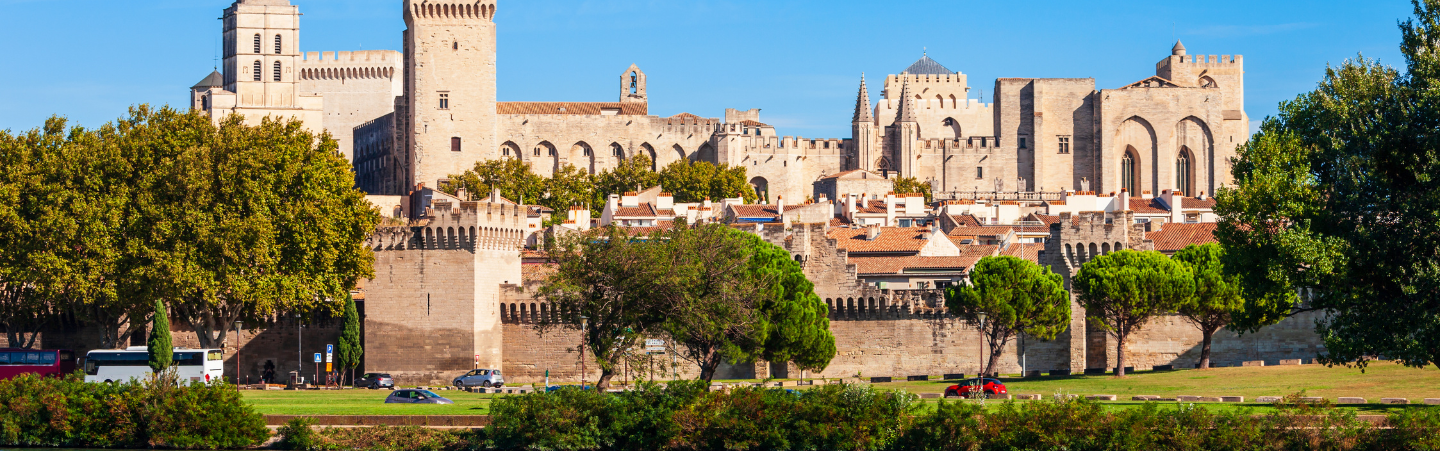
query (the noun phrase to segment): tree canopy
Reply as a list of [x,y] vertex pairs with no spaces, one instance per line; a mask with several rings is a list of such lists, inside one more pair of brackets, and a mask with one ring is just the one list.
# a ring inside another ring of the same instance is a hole
[[[1233,169],[1236,187],[1218,192],[1216,211],[1224,218],[1217,236],[1228,249],[1225,265],[1237,272],[1244,291],[1262,299],[1242,314],[1244,326],[1314,308],[1327,313],[1317,326],[1326,343],[1326,363],[1363,365],[1368,356],[1383,355],[1415,367],[1440,363],[1440,220],[1440,133],[1440,60],[1440,0],[1414,0],[1415,17],[1400,24],[1403,72],[1362,56],[1329,69],[1315,90],[1281,104],[1278,116],[1266,120],[1251,141],[1241,148]],[[1303,300],[1289,293],[1303,290],[1309,296]]]
[[914,177],[897,177],[893,180],[894,186],[894,192],[898,194],[907,194],[916,193],[924,195],[926,203],[933,202],[932,187],[930,183],[921,181]]
[[1051,340],[1068,328],[1071,317],[1070,294],[1064,287],[1063,278],[1046,267],[1019,258],[1008,256],[995,256],[982,258],[969,273],[969,284],[951,287],[946,290],[946,304],[951,314],[977,325],[981,312],[987,316],[982,334],[989,347],[990,354],[982,374],[992,374],[1005,346],[1020,333],[1044,340]]
[[1099,256],[1083,264],[1081,270],[1073,281],[1090,322],[1115,336],[1117,340],[1117,376],[1124,376],[1126,343],[1130,335],[1141,329],[1154,317],[1175,311],[1194,294],[1194,283],[1189,269],[1156,251],[1121,250],[1113,253]]
[[1245,301],[1242,296],[1235,275],[1226,272],[1223,264],[1224,248],[1216,242],[1202,245],[1191,245],[1176,253],[1173,259],[1187,267],[1191,272],[1195,288],[1193,294],[1180,305],[1177,311],[1202,332],[1202,342],[1200,360],[1200,368],[1210,368],[1213,334],[1221,328],[1230,324],[1233,315],[1244,308]]
[[42,129],[16,136],[0,133],[0,182],[9,201],[0,207],[0,285],[24,287],[25,306],[98,325],[104,334],[101,347],[118,347],[147,322],[156,301],[164,301],[173,315],[194,328],[201,347],[219,347],[230,324],[239,319],[261,319],[282,311],[334,311],[358,279],[370,276],[373,256],[362,245],[380,216],[354,186],[353,173],[332,138],[307,132],[299,122],[268,119],[258,126],[246,126],[239,115],[216,124],[202,115],[144,106],[133,107],[128,116],[94,130],[68,128],[62,119],[50,119]]

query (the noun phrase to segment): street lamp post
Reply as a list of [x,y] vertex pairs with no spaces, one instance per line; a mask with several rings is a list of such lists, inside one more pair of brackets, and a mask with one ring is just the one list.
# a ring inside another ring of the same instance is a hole
[[297,325],[297,364],[296,379],[291,381],[298,385],[301,372],[303,371],[304,356],[303,345],[303,324],[301,320],[301,314],[296,313]]
[[[236,374],[235,383],[238,387],[239,385],[241,369],[240,353],[241,343],[241,336],[242,322],[236,320],[235,324],[236,330],[236,343],[235,362]],[[247,378],[247,385],[248,383],[248,376]]]

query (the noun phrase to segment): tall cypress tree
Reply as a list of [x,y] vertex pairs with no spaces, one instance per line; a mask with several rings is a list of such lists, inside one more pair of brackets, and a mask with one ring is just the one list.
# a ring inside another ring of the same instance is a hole
[[155,310],[150,334],[147,341],[147,350],[149,355],[148,364],[154,373],[158,375],[172,366],[173,356],[173,347],[168,317],[168,312],[163,302],[157,300],[155,304]]
[[338,342],[336,359],[342,370],[348,369],[350,373],[350,381],[354,382],[354,369],[358,366],[360,358],[363,353],[360,335],[360,321],[355,301],[347,294],[343,320],[342,330]]

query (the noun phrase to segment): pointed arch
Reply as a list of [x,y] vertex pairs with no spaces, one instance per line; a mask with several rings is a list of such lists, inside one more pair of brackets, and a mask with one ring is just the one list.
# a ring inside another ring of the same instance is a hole
[[1218,84],[1212,77],[1208,76],[1201,76],[1197,82],[1197,86],[1201,88],[1211,88],[1209,89],[1219,88]]
[[[1169,158],[1160,158],[1156,130],[1150,122],[1138,116],[1132,116],[1122,122],[1116,131],[1116,146],[1111,154],[1120,157],[1120,161],[1108,160],[1109,173],[1118,175],[1116,182],[1102,182],[1102,191],[1115,190],[1117,186],[1129,189],[1133,195],[1141,195],[1146,191],[1157,192],[1163,180],[1159,176],[1163,171],[1158,161],[1164,160],[1168,162]],[[1131,155],[1132,172],[1123,170],[1123,155]],[[1128,173],[1134,182],[1125,187],[1124,177]],[[1163,172],[1168,173],[1166,168]]]
[[600,168],[597,165],[597,160],[592,147],[584,141],[580,141],[571,146],[570,154],[566,156],[572,163],[578,161],[584,163],[590,174],[597,174]]
[[768,202],[769,198],[768,193],[769,193],[768,180],[763,177],[756,176],[749,181],[749,184],[753,189],[757,202],[762,201]]
[[[1206,121],[1194,116],[1188,116],[1177,123],[1175,131],[1175,145],[1177,161],[1182,150],[1189,150],[1188,186],[1176,186],[1191,196],[1198,195],[1202,190],[1213,194],[1217,186],[1215,174],[1227,172],[1226,168],[1216,167],[1224,162],[1216,161],[1213,134]],[[1174,179],[1179,180],[1178,174]]]
[[942,138],[951,139],[959,139],[963,137],[963,132],[959,122],[952,117],[946,117],[942,122],[942,130],[948,131],[950,136],[942,136]]
[[672,148],[676,154],[678,159],[682,160],[690,158],[686,153],[682,146],[676,144],[672,146]]
[[1189,148],[1182,145],[1175,159],[1175,181],[1174,189],[1181,191],[1184,195],[1194,195],[1195,190],[1193,185],[1194,177],[1192,164],[1193,160],[1192,153]]
[[694,159],[697,161],[718,162],[718,158],[713,146],[708,141],[700,146],[695,154]]
[[523,158],[519,146],[512,141],[507,141],[500,146],[500,154],[501,158]]
[[1132,145],[1127,147],[1121,158],[1120,171],[1121,188],[1133,195],[1139,195],[1138,187],[1140,179],[1137,164],[1139,160],[1138,154],[1136,150]]
[[663,166],[659,163],[655,149],[648,143],[642,143],[640,146],[639,153],[646,156],[651,159],[652,163],[657,171]]
[[560,157],[555,146],[548,141],[542,141],[536,145],[532,153],[537,163],[532,165],[532,169],[536,170],[538,174],[547,177],[553,176],[559,170]]

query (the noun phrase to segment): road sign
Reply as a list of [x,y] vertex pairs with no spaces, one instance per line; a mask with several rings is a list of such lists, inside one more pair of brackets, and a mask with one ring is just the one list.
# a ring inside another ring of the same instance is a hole
[[658,346],[664,346],[664,340],[658,339],[646,339],[645,344],[647,347]]
[[329,372],[333,371],[332,363],[328,362],[326,362],[326,371]]
[[326,354],[330,354],[334,352],[334,345],[332,344],[327,344],[326,347]]
[[314,353],[314,363],[321,363],[322,359],[322,357],[321,353]]
[[325,354],[325,363],[331,363],[333,360],[333,354],[329,353]]

